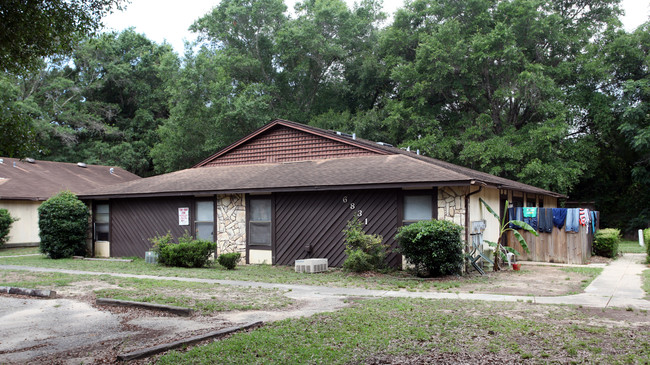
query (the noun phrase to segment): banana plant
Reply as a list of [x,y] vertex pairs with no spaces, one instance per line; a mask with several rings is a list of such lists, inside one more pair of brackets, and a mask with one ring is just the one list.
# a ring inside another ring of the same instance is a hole
[[[523,236],[515,229],[510,227],[512,225],[516,226],[537,236],[539,234],[528,224],[522,221],[511,219],[507,221],[505,219],[505,215],[501,217],[481,198],[479,198],[480,203],[500,222],[499,239],[495,242],[485,240],[491,247],[495,247],[495,252],[493,264],[493,271],[499,271],[499,258],[503,261],[507,261],[506,251],[518,256],[520,254],[514,248],[501,245],[502,238],[508,231],[512,231],[515,237],[526,252],[526,253],[530,253],[527,243]],[[505,205],[505,209],[509,207],[509,203],[506,199]]]

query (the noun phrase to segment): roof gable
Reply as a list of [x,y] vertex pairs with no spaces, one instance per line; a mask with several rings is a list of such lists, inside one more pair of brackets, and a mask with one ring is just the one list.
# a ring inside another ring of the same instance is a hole
[[380,149],[358,144],[352,139],[327,131],[286,121],[276,120],[234,144],[211,156],[194,167],[207,167],[229,165],[238,165],[289,162],[374,155],[384,155],[389,153]]

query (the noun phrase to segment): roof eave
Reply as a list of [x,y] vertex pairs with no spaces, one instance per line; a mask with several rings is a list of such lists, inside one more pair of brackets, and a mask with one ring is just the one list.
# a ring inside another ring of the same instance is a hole
[[327,185],[297,186],[262,188],[227,189],[215,190],[179,191],[158,192],[146,193],[136,193],[132,194],[126,193],[104,194],[95,194],[79,195],[79,198],[84,200],[101,199],[130,198],[159,197],[182,196],[229,194],[254,193],[269,193],[292,192],[319,191],[357,190],[370,189],[403,189],[401,188],[415,189],[420,188],[424,189],[436,187],[451,186],[468,186],[473,185],[469,179],[465,181],[416,182],[404,183],[375,183],[348,185]]

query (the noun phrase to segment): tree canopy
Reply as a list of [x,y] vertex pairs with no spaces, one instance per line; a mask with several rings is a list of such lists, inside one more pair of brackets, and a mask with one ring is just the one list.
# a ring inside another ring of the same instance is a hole
[[[3,61],[5,72],[0,76],[1,118],[14,121],[1,138],[21,137],[22,144],[0,152],[63,161],[115,164],[143,176],[187,168],[273,119],[281,118],[356,134],[361,137],[420,150],[426,155],[566,194],[573,199],[594,200],[604,216],[602,224],[630,229],[648,224],[650,216],[650,128],[648,62],[650,22],[629,33],[620,28],[618,0],[462,0],[415,0],[406,3],[387,24],[379,1],[363,0],[350,9],[343,0],[307,0],[297,3],[291,14],[282,0],[224,0],[190,26],[200,39],[180,57],[166,44],[157,44],[132,30],[90,36],[44,54],[58,53],[58,49],[70,49],[68,58],[41,61],[27,73],[14,72],[25,67]],[[68,1],[64,4],[94,4],[96,19],[119,0],[87,2]],[[85,22],[87,31],[99,23]]]
[[112,8],[119,7],[123,0],[4,0],[0,5],[0,69],[14,72],[32,68],[37,66],[41,58],[61,54],[69,54],[74,48],[78,40],[101,28],[101,18],[110,12]]

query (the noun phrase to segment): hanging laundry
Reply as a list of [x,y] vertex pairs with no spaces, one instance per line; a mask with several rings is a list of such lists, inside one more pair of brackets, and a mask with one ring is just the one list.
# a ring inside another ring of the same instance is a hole
[[[509,216],[509,220],[514,220],[523,221],[523,214],[522,207],[516,207],[512,208],[508,208]],[[521,229],[521,227],[511,223],[508,228],[517,229]]]
[[524,218],[532,218],[537,217],[537,208],[535,207],[527,207],[523,208],[523,214]]
[[566,227],[566,231],[569,232],[579,232],[579,209],[577,208],[569,208],[567,210],[566,223],[565,221]]
[[551,233],[553,226],[553,217],[552,208],[539,208],[538,212],[539,216],[538,220],[539,224],[538,231],[540,232]]
[[592,229],[592,233],[594,233],[596,232],[596,228],[597,212],[595,211],[591,211],[591,219]]
[[560,229],[564,226],[567,215],[567,209],[565,208],[552,208],[553,222],[554,225]]
[[537,230],[538,223],[537,214],[537,208],[533,207],[525,207],[527,208],[523,208],[523,221],[531,226],[533,230]]
[[579,211],[579,219],[580,225],[584,226],[588,226],[590,222],[590,217],[589,210],[587,209],[580,208]]

